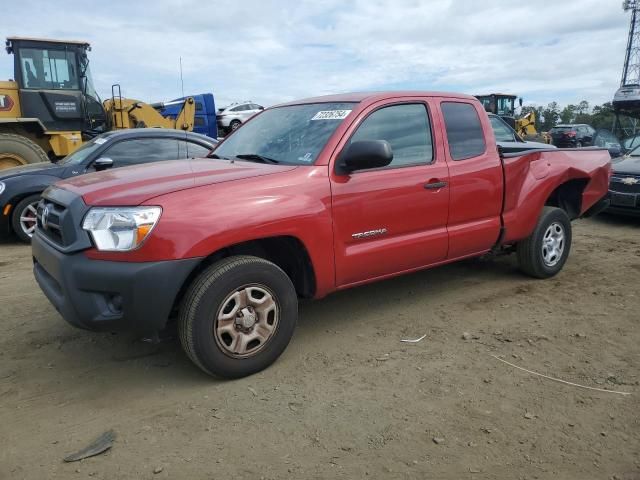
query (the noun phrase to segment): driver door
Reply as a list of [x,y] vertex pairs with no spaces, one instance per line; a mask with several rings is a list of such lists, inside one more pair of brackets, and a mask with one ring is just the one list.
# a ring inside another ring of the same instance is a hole
[[447,224],[449,196],[448,169],[443,153],[435,150],[428,105],[423,99],[371,108],[362,114],[365,118],[361,121],[344,146],[356,140],[387,140],[391,145],[395,157],[388,167],[357,171],[344,175],[331,174],[336,280],[336,286],[342,287],[418,268],[444,260],[447,256],[448,244]]

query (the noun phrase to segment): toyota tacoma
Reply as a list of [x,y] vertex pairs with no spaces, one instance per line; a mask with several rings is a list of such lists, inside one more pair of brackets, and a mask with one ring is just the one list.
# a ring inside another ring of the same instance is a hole
[[230,378],[246,376],[268,367],[284,350],[294,334],[300,298],[320,298],[335,291],[492,252],[514,252],[522,272],[540,279],[558,274],[568,258],[572,239],[571,220],[606,209],[611,165],[607,149],[554,149],[506,154],[499,153],[488,116],[476,98],[459,94],[422,92],[348,93],[302,100],[265,109],[219,144],[207,159],[172,161],[95,173],[63,181],[47,189],[37,209],[37,226],[32,244],[35,278],[47,297],[68,322],[80,328],[104,331],[126,330],[144,334],[162,331],[175,318],[184,352],[198,367],[210,374]]

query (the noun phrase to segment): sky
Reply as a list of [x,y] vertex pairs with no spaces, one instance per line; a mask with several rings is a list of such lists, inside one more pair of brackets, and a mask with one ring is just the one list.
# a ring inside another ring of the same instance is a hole
[[[234,101],[251,100],[266,106],[303,97],[354,91],[397,90],[435,90],[481,94],[499,92],[521,96],[526,104],[544,105],[555,100],[562,105],[587,100],[593,105],[611,100],[620,82],[630,18],[622,9],[620,0],[538,0],[518,2],[511,0],[281,0],[201,1],[177,0],[88,2],[71,0],[39,1],[10,2],[3,9],[3,28],[5,35],[85,40],[91,43],[91,68],[98,93],[104,98],[109,96],[114,82],[122,85],[123,96],[149,102],[164,101],[181,96],[180,63],[181,57],[185,95],[213,92],[219,107]],[[13,77],[13,58],[6,54],[0,56],[0,70],[6,79]]]

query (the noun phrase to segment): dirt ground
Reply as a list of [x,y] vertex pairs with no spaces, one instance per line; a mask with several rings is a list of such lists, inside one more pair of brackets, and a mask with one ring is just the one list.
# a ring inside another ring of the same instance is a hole
[[[275,479],[374,478],[529,479],[640,479],[640,330],[640,220],[600,217],[574,223],[574,246],[564,271],[553,280],[533,280],[518,274],[512,257],[468,261],[359,288],[302,305],[299,328],[288,349],[276,364],[262,373],[237,381],[214,381],[190,364],[175,340],[152,346],[125,335],[99,334],[74,329],[63,321],[36,286],[31,271],[30,248],[11,242],[0,244],[0,405],[0,479],[98,478]],[[111,451],[73,464],[61,460],[110,428],[118,434]],[[587,386],[629,392],[629,396],[587,390],[543,379],[502,363],[491,354],[525,368]],[[400,339],[425,335],[419,344],[400,343]]]

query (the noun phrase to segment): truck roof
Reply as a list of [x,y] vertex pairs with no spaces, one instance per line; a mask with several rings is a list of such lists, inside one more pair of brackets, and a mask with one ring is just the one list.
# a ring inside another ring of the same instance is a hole
[[48,43],[74,44],[83,45],[89,45],[89,42],[86,41],[72,40],[50,39],[46,38],[24,37],[15,36],[11,37],[7,37],[6,40],[10,42],[19,41],[41,42]]
[[377,92],[357,92],[311,97],[275,105],[278,107],[292,105],[316,103],[347,103],[351,102],[358,103],[365,101],[372,103],[378,101],[401,97],[444,97],[478,101],[474,96],[458,93],[431,91],[381,91]]

